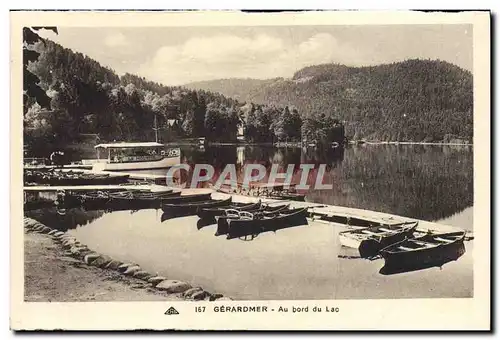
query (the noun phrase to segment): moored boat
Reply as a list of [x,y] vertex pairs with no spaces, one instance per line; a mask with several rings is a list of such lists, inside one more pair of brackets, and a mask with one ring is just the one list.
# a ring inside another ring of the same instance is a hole
[[434,266],[440,266],[445,263],[457,259],[465,252],[464,243],[466,231],[456,231],[458,232],[438,233],[428,233],[421,236],[401,241],[388,246],[380,250],[380,255],[385,259],[385,272],[395,272],[407,270],[418,269]]
[[128,181],[129,175],[121,174],[97,174],[80,171],[68,170],[70,171],[56,171],[52,170],[25,170],[24,175],[24,179],[25,183],[47,184],[54,186],[61,186],[68,185],[66,186],[87,185],[109,185],[126,183]]
[[339,233],[339,239],[341,244],[346,247],[357,249],[359,250],[360,256],[364,258],[376,255],[383,248],[389,245],[403,240],[412,236],[419,222],[411,222],[409,223],[404,223],[399,225],[370,227],[366,228],[362,228],[344,231]]
[[159,209],[163,200],[171,198],[179,197],[181,193],[180,191],[173,191],[172,188],[161,192],[141,191],[129,191],[113,193],[114,192],[109,193],[109,200],[106,206],[110,209],[125,209],[129,208],[135,210],[152,208]]
[[[215,217],[217,224],[217,228],[215,236],[219,236],[221,235],[228,234],[229,230],[228,220],[234,219],[238,219],[242,218],[241,216],[242,210],[234,209],[227,209],[220,215]],[[243,210],[248,213],[266,215],[272,216],[279,212],[283,212],[289,209],[289,204],[284,205],[274,206],[264,205],[254,209]]]
[[130,170],[153,169],[159,169],[171,167],[180,163],[180,149],[176,148],[165,149],[163,144],[156,142],[138,142],[136,143],[122,142],[120,143],[108,143],[96,145],[95,148],[97,152],[97,159],[81,161],[85,164],[92,164],[94,171],[121,171]]
[[225,215],[225,211],[229,209],[233,209],[241,211],[249,211],[257,209],[262,205],[260,199],[258,202],[252,203],[240,204],[242,203],[236,204],[232,204],[226,207],[199,208],[197,212],[198,217],[205,219],[213,219],[217,216],[221,216]]
[[230,206],[232,199],[230,196],[229,198],[221,200],[212,200],[212,199],[204,201],[192,201],[188,202],[168,203],[163,202],[162,207],[163,210],[168,212],[173,211],[180,211],[188,213],[196,214],[197,210],[203,208],[217,207]]
[[290,227],[302,225],[307,225],[307,208],[298,208],[285,211],[280,211],[272,213],[260,213],[240,212],[240,218],[236,219],[227,219],[228,228],[227,239],[231,239],[248,235],[257,234],[268,231],[274,231]]
[[197,194],[181,195],[177,197],[169,197],[162,200],[163,203],[165,203],[167,208],[172,206],[173,205],[179,205],[177,204],[196,202],[207,201],[211,199],[211,193],[200,193],[202,194]]

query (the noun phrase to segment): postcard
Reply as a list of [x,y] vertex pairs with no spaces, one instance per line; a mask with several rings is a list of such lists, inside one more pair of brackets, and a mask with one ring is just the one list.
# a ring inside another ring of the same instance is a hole
[[11,309],[10,328],[18,330],[490,330],[490,234],[490,12],[351,11],[320,11],[257,13],[221,11],[11,11],[11,23]]

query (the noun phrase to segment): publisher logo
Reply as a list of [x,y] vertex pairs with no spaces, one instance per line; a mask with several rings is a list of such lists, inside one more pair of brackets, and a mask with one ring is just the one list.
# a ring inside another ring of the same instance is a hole
[[175,315],[180,313],[173,307],[171,307],[163,314],[168,315]]

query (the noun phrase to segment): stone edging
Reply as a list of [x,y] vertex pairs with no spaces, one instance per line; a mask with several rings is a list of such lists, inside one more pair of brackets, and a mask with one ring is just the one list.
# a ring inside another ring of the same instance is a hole
[[81,261],[86,264],[104,269],[117,271],[124,275],[142,280],[150,284],[150,288],[169,294],[178,294],[179,296],[188,300],[203,300],[207,301],[224,300],[233,300],[220,294],[207,292],[200,287],[193,287],[188,283],[182,281],[169,279],[164,277],[150,274],[140,268],[137,264],[131,263],[125,263],[115,260],[108,256],[100,254],[91,250],[85,245],[81,243],[74,237],[68,234],[49,227],[31,218],[24,217],[24,228],[28,231],[46,234],[50,236],[66,250],[65,254]]

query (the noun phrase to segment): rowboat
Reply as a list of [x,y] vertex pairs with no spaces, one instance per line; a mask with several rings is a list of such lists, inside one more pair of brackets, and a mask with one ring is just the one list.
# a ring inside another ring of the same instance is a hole
[[80,171],[53,171],[27,170],[24,174],[24,179],[25,183],[49,184],[54,186],[73,185],[106,185],[126,183],[128,181],[129,175],[121,174],[97,174],[87,173]]
[[[241,216],[242,210],[234,209],[226,209],[220,216],[216,216],[215,218],[217,222],[217,228],[215,236],[219,236],[221,235],[228,234],[229,228],[228,220],[233,219],[238,219],[242,218]],[[279,212],[284,212],[288,210],[289,204],[284,205],[274,206],[263,205],[258,208],[245,210],[244,211],[249,213],[256,214],[262,214],[272,216]]]
[[266,198],[275,199],[289,200],[298,201],[305,201],[306,194],[301,194],[289,192],[277,192],[267,195],[266,194]]
[[180,191],[175,192],[170,189],[164,191],[154,192],[142,190],[132,190],[128,189],[126,190],[96,191],[71,191],[67,192],[63,195],[61,204],[68,208],[71,207],[81,206],[88,210],[118,210],[129,209],[134,210],[150,208],[160,208],[161,202],[164,199],[180,196]]
[[341,244],[346,247],[357,249],[359,250],[360,256],[364,258],[374,256],[383,248],[389,245],[411,237],[415,230],[419,222],[411,222],[394,226],[381,226],[348,230],[339,233],[339,239]]
[[178,203],[167,203],[162,205],[163,212],[161,219],[162,222],[170,218],[192,215],[196,214],[197,210],[202,208],[217,207],[229,206],[232,200],[232,196],[227,199],[221,200],[211,200],[194,202]]
[[225,215],[225,211],[228,209],[235,209],[241,211],[249,211],[260,208],[261,204],[260,199],[258,202],[245,204],[241,204],[234,203],[228,206],[223,208],[219,207],[211,208],[202,208],[198,209],[197,215],[202,219],[213,220],[217,216],[221,216]]
[[440,266],[443,264],[458,259],[465,251],[464,242],[466,231],[457,231],[459,232],[437,233],[428,233],[422,236],[410,239],[403,240],[388,246],[380,250],[380,255],[385,259],[385,270],[385,274],[390,273],[419,269],[435,266]]
[[181,195],[177,197],[170,197],[162,200],[162,201],[167,207],[171,207],[172,205],[176,205],[186,203],[197,202],[206,201],[211,199],[211,193],[204,193],[200,194],[197,194]]
[[227,239],[231,239],[248,235],[257,234],[268,231],[275,231],[281,229],[307,224],[307,217],[308,213],[306,208],[299,208],[286,211],[282,211],[271,213],[260,213],[240,212],[240,219],[227,219],[228,227],[228,232]]
[[178,197],[181,195],[181,191],[173,191],[172,188],[161,192],[139,191],[111,192],[108,194],[109,200],[106,205],[109,209],[125,209],[129,208],[135,210],[139,209],[160,208],[161,204],[164,199],[168,199]]

